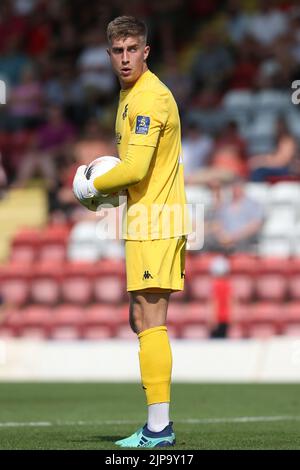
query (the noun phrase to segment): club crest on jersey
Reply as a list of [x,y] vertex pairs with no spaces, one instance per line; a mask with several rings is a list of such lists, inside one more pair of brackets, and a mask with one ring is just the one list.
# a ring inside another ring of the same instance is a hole
[[128,104],[126,104],[124,110],[124,112],[122,114],[122,119],[125,120],[126,116],[127,118],[128,108]]
[[144,134],[144,135],[148,134],[150,123],[150,117],[146,116],[137,116],[135,132],[137,134]]

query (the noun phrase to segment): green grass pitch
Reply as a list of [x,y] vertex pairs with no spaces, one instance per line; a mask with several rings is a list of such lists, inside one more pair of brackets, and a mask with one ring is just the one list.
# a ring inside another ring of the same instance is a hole
[[[0,383],[0,449],[101,449],[118,450],[113,441],[133,433],[146,419],[146,409],[144,395],[138,384],[74,383]],[[172,388],[172,402],[171,413],[177,440],[174,450],[209,449],[300,449],[300,384],[174,384]]]

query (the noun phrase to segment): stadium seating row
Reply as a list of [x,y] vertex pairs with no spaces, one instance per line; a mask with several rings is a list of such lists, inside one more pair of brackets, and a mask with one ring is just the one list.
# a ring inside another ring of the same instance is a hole
[[[43,265],[37,265],[31,272],[13,273],[7,271],[0,274],[0,292],[5,303],[11,305],[22,306],[29,302],[50,305],[56,305],[62,301],[81,305],[85,305],[94,302],[105,302],[115,304],[121,303],[127,299],[126,287],[123,269],[119,271],[99,267],[94,273],[89,271],[85,274],[82,267],[79,273],[70,268],[61,273],[58,266],[53,266],[53,271],[43,269]],[[228,277],[231,285],[233,299],[244,302],[251,302],[258,300],[282,301],[287,300],[300,300],[300,274],[288,276],[275,273],[265,273],[254,276],[247,274],[233,274]],[[200,300],[207,301],[212,298],[213,280],[210,274],[188,271],[186,277],[186,284],[185,291],[176,293],[176,300]]]
[[[0,324],[0,337],[26,337],[59,339],[63,340],[70,339],[102,339],[114,337],[128,339],[135,337],[128,325],[128,305],[124,304],[118,307],[101,304],[96,304],[83,308],[69,304],[62,304],[54,309],[39,305],[32,305],[20,310],[9,310],[2,318]],[[300,335],[300,302],[295,302],[284,304],[262,302],[247,306],[236,306],[233,311],[228,333],[229,338],[268,338],[275,334]],[[174,338],[199,339],[208,337],[212,328],[212,313],[209,304],[195,302],[187,304],[171,303],[168,318],[168,328],[170,336]]]

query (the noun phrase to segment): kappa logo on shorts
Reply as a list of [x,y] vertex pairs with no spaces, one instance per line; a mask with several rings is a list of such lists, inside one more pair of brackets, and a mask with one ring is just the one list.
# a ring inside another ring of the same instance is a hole
[[181,272],[181,279],[185,279],[185,273],[183,272]]
[[137,134],[141,134],[145,135],[148,134],[150,123],[150,117],[146,116],[137,116],[136,123],[135,133]]
[[146,280],[151,278],[152,280],[153,278],[151,274],[147,269],[145,272],[144,270],[143,279],[144,280]]

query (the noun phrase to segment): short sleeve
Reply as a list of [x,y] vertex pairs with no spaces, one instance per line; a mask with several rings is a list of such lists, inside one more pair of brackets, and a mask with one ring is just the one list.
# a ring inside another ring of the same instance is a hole
[[141,92],[135,95],[129,105],[128,111],[130,124],[131,132],[128,144],[131,145],[139,145],[156,147],[160,134],[165,125],[167,118],[167,100],[164,96],[154,92]]

